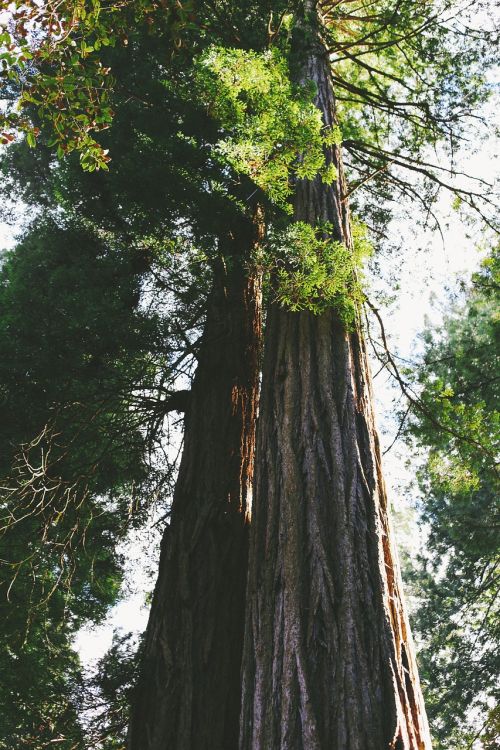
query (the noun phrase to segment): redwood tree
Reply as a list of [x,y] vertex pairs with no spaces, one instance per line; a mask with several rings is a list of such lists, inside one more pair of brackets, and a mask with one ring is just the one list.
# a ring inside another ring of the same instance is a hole
[[[240,750],[341,748],[345,750],[428,750],[431,746],[391,532],[372,402],[371,379],[358,311],[350,323],[332,306],[317,316],[308,310],[292,311],[272,302],[268,311],[257,450],[243,671],[243,688],[240,739]],[[295,222],[305,222],[323,233],[327,226],[331,240],[352,248],[349,212],[340,147],[333,145],[325,149],[326,162],[334,166],[338,178],[329,185],[319,178],[297,180],[293,202]],[[294,40],[295,62],[301,82],[313,81],[325,127],[336,124],[335,101],[327,50],[322,42],[315,1],[306,0],[296,21]]]
[[[255,24],[256,7],[214,3],[206,20],[191,3],[124,3],[129,12],[108,22],[98,2],[84,20],[73,2],[56,4],[69,30],[75,21],[79,38],[78,55],[59,38],[41,55],[35,50],[36,65],[48,62],[61,74],[44,76],[38,90],[22,82],[42,120],[55,116],[59,151],[81,150],[83,166],[90,171],[107,166],[106,150],[91,135],[106,127],[113,117],[106,95],[107,66],[102,66],[100,48],[128,41],[129,28],[141,17],[152,29],[160,17],[175,50],[182,47],[184,30],[199,32],[205,78],[206,111],[225,121],[208,148],[210,165],[227,156],[228,161],[206,195],[214,197],[226,177],[242,171],[272,198],[282,200],[292,171],[297,175],[294,203],[295,229],[310,228],[313,239],[330,256],[330,300],[317,294],[309,309],[292,312],[303,303],[287,258],[270,262],[276,277],[269,310],[256,494],[255,529],[249,574],[248,611],[243,673],[242,748],[410,748],[430,746],[390,540],[378,445],[371,407],[370,381],[359,316],[347,292],[358,289],[354,279],[336,286],[334,258],[350,267],[349,252],[355,257],[336,125],[336,105],[342,106],[342,143],[357,178],[348,190],[391,184],[405,194],[413,189],[400,175],[403,169],[436,178],[418,158],[426,127],[433,143],[456,121],[456,92],[434,64],[433,72],[443,83],[447,117],[429,115],[430,88],[422,74],[439,55],[435,44],[423,43],[420,35],[436,17],[428,2],[321,2],[321,19],[330,19],[330,33],[318,23],[316,2],[306,1],[296,19],[294,54],[299,86],[287,88],[282,56],[264,53],[258,66],[255,50],[274,45],[287,51],[290,16],[276,1],[261,41],[239,34],[240,23]],[[146,640],[146,656],[130,733],[130,748],[235,748],[238,705],[248,491],[251,474],[258,365],[258,282],[243,265],[256,238],[248,231],[225,237],[232,247],[220,255],[231,262],[217,269],[196,378],[186,413],[185,449]],[[303,114],[315,125],[306,101],[310,81],[316,88],[315,102],[330,132],[310,145]],[[239,47],[249,53],[236,59],[239,84],[220,60],[210,43]],[[170,117],[184,142],[204,151],[206,139],[183,129],[185,117]],[[198,100],[200,92],[184,67],[172,87]],[[6,121],[5,141],[14,137],[8,127],[25,129],[33,145],[40,133],[15,115]],[[412,91],[394,65],[394,49],[401,49],[415,87]],[[227,86],[219,107],[209,100],[219,73]],[[384,149],[385,137],[404,131],[396,153]],[[367,127],[359,113],[365,104],[381,118]],[[390,49],[381,71],[367,54]],[[30,81],[27,59],[10,64]],[[256,191],[253,186],[233,202],[245,206]],[[399,127],[391,128],[391,118],[398,115],[411,133]],[[330,75],[331,50],[337,53],[335,76]],[[199,204],[210,212],[213,204],[198,197]],[[166,66],[164,48],[158,58],[162,72]],[[319,263],[315,286],[326,268]],[[317,143],[326,145],[318,160]],[[122,6],[112,5],[108,10],[118,14]],[[466,91],[479,89],[475,80]],[[269,75],[275,62],[278,76]]]
[[240,696],[240,671],[244,620],[249,518],[260,359],[261,305],[260,275],[249,271],[248,262],[261,230],[259,211],[251,228],[227,239],[233,256],[218,260],[195,377],[186,410],[183,454],[173,500],[170,524],[166,527],[162,544],[158,578],[147,629],[141,679],[137,687],[129,732],[130,750],[198,750],[233,750],[237,745]]

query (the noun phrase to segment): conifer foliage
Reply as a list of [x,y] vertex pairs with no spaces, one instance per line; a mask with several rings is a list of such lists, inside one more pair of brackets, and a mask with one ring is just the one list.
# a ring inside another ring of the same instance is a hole
[[[6,94],[1,116],[5,189],[45,216],[32,222],[0,268],[1,588],[5,648],[0,657],[17,675],[0,690],[7,718],[0,732],[5,747],[124,748],[138,750],[266,750],[311,750],[335,746],[342,750],[428,750],[430,741],[388,515],[361,314],[365,295],[362,266],[390,216],[391,202],[410,199],[433,217],[433,203],[444,188],[494,228],[492,189],[482,178],[456,173],[453,157],[460,142],[476,134],[479,108],[489,93],[484,74],[492,60],[493,34],[474,25],[474,14],[488,12],[487,4],[456,0],[334,0],[215,2],[134,0],[109,5],[96,0],[13,1],[0,17],[0,66]],[[492,514],[494,375],[486,379],[482,400],[471,398],[476,359],[455,356],[452,373],[444,349],[460,348],[460,338],[493,336],[486,291],[472,300],[466,324],[449,323],[449,343],[429,344],[429,353],[446,363],[423,377],[422,413],[411,428],[422,442],[435,440],[423,479],[434,552],[420,626],[435,625],[435,597],[446,590],[448,619],[435,629],[424,660],[426,675],[436,675],[444,637],[463,655],[479,617],[484,668],[493,674],[491,589],[494,549],[489,526],[473,531],[462,522],[476,506]],[[147,498],[161,497],[166,525],[150,619],[140,663],[117,643],[101,665],[100,695],[110,704],[109,721],[99,713],[100,737],[84,732],[85,685],[69,641],[83,622],[99,621],[119,594],[122,566],[117,546],[132,525],[150,522]],[[458,596],[435,577],[437,555],[449,555],[448,569],[485,587],[463,634],[454,629]],[[168,413],[184,414],[184,450],[171,508]],[[452,689],[446,709],[431,687],[430,703],[442,742],[460,702]],[[266,308],[262,373],[260,359],[262,282]],[[124,706],[132,694],[132,718],[125,741]],[[477,673],[468,693],[482,701]],[[256,438],[257,397],[261,378],[262,396]],[[458,686],[454,659],[445,664]],[[439,420],[426,420],[439,403]]]
[[422,399],[443,427],[439,430],[423,412],[415,413],[408,428],[418,444],[428,449],[428,456],[418,475],[424,502],[423,519],[429,530],[428,554],[422,557],[415,573],[421,603],[415,624],[424,638],[425,646],[420,655],[423,673],[428,684],[428,708],[434,727],[437,748],[466,748],[479,736],[487,747],[493,747],[499,728],[497,711],[499,662],[498,559],[499,542],[498,469],[496,458],[499,436],[499,401],[498,382],[499,332],[498,328],[499,278],[498,250],[494,250],[479,273],[475,274],[463,300],[448,315],[441,335],[436,330],[427,332],[423,367],[418,372]]

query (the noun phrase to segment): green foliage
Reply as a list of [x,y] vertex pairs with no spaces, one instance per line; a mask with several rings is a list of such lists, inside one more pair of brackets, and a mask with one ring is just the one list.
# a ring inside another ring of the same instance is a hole
[[[31,632],[29,640],[14,652],[4,646],[0,651],[0,666],[3,677],[0,687],[0,750],[44,750],[56,746],[66,750],[84,747],[84,735],[78,719],[78,703],[74,699],[80,683],[78,659],[70,647],[68,636],[55,625],[49,614],[45,612],[31,628],[37,631],[36,637]],[[25,623],[19,620],[20,635],[25,634]],[[29,588],[24,593],[29,596]]]
[[130,248],[107,242],[89,227],[46,220],[35,224],[17,247],[5,255],[0,272],[0,612],[1,633],[0,670],[10,678],[3,681],[0,691],[0,747],[46,748],[56,742],[69,750],[79,733],[75,690],[80,680],[78,660],[70,647],[73,634],[87,621],[98,622],[119,596],[123,562],[116,547],[131,524],[130,507],[136,491],[146,478],[146,445],[142,419],[132,409],[137,391],[153,386],[156,371],[149,358],[159,332],[158,322],[138,310],[140,282]]
[[317,315],[332,307],[345,325],[350,325],[354,320],[358,306],[363,297],[361,285],[361,261],[372,251],[366,236],[366,230],[358,223],[354,224],[352,249],[341,243],[331,239],[331,227],[325,225],[315,228],[305,222],[294,222],[281,232],[276,231],[271,233],[269,245],[260,260],[264,268],[270,274],[275,300],[294,311],[307,309]]
[[[107,173],[82,174],[77,153],[59,161],[51,145],[51,131],[30,111],[33,120],[41,129],[36,150],[26,149],[21,142],[4,150],[0,164],[3,179],[0,183],[0,190],[4,195],[17,197],[31,205],[63,206],[65,210],[85,217],[107,232],[117,233],[123,240],[145,248],[150,239],[159,242],[178,234],[189,224],[189,234],[197,244],[204,244],[213,255],[221,228],[241,223],[245,211],[251,212],[253,203],[244,201],[252,190],[252,184],[246,178],[237,182],[227,168],[213,160],[213,145],[221,136],[216,124],[197,100],[186,96],[186,85],[192,85],[189,62],[175,58],[167,70],[164,64],[165,40],[137,32],[133,41],[126,47],[107,48],[106,54],[123,98],[117,101],[112,129],[101,132],[100,142],[113,155],[113,168]],[[196,284],[207,289],[200,273]],[[140,96],[127,95],[135,90]]]
[[212,47],[200,58],[197,79],[201,98],[205,101],[209,111],[221,124],[227,135],[215,146],[219,156],[239,172],[247,175],[266,193],[270,200],[290,212],[288,200],[292,192],[291,176],[313,180],[319,173],[325,182],[330,183],[337,177],[334,166],[325,164],[324,145],[341,142],[339,128],[324,128],[320,112],[313,103],[314,90],[295,87],[291,83],[286,58],[276,49],[262,53],[217,47]]
[[[61,157],[74,151],[79,153],[83,168],[88,171],[106,169],[110,158],[102,142],[102,134],[114,119],[116,104],[124,93],[115,77],[111,61],[115,50],[135,47],[138,36],[161,40],[160,58],[164,63],[180,57],[185,62],[200,43],[203,47],[231,36],[234,40],[236,27],[242,28],[248,44],[260,46],[265,38],[267,3],[259,0],[225,8],[222,15],[218,7],[197,5],[190,0],[157,2],[153,0],[126,0],[120,3],[104,3],[99,0],[48,0],[42,4],[34,0],[14,0],[6,10],[0,23],[0,75],[10,88],[7,106],[0,114],[0,143],[8,144],[20,133],[25,133],[31,145],[37,142],[42,125],[50,134],[50,141]],[[275,12],[281,13],[283,2],[273,2]]]
[[498,374],[500,333],[498,316],[500,269],[498,250],[494,250],[481,272],[475,275],[465,303],[446,319],[443,336],[427,333],[425,363],[418,376],[428,415],[414,414],[410,432],[419,444],[428,448],[428,458],[418,475],[424,499],[423,518],[429,529],[428,554],[423,556],[414,576],[422,602],[414,622],[425,643],[420,655],[421,673],[426,689],[427,705],[437,749],[448,750],[470,747],[481,725],[485,721],[483,747],[496,747],[486,742],[486,734],[492,732],[493,713],[488,720],[491,704],[499,699],[498,685],[500,642],[498,595],[498,568],[500,507],[497,456],[500,435]]
[[[88,464],[93,465],[92,451],[100,455],[99,435],[104,432],[123,436],[124,445],[108,461],[106,481],[114,485],[117,477],[124,470],[137,478],[141,472],[141,460],[137,451],[142,442],[131,425],[125,400],[120,411],[123,423],[117,422],[117,405],[125,398],[131,382],[147,384],[155,376],[145,368],[141,357],[155,334],[153,325],[137,309],[140,278],[133,272],[132,253],[119,246],[108,246],[89,230],[78,227],[59,227],[50,221],[35,227],[15,250],[7,254],[0,273],[0,382],[2,422],[1,438],[4,445],[10,444],[14,451],[23,443],[35,438],[49,422],[73,424],[73,434],[79,432],[89,448]],[[12,460],[12,452],[4,450],[2,468],[4,473]],[[98,483],[94,489],[100,493],[106,488]],[[19,412],[25,413],[24,421],[19,420]]]
[[1,75],[9,80],[20,91],[15,103],[0,114],[3,143],[8,143],[17,131],[26,133],[29,145],[34,146],[41,130],[32,123],[26,109],[36,108],[39,121],[51,127],[52,145],[56,146],[60,157],[73,151],[79,152],[82,168],[91,172],[97,169],[108,169],[107,163],[110,159],[105,148],[96,139],[95,134],[108,128],[114,116],[112,103],[115,81],[104,61],[109,47],[127,46],[136,26],[149,27],[154,23],[170,42],[176,41],[180,31],[191,26],[192,6],[190,1],[157,4],[148,0],[127,0],[123,3],[103,3],[98,0],[47,1],[41,4],[32,0],[15,0],[6,12],[6,22],[0,29],[0,53]]
[[112,646],[99,662],[97,671],[91,682],[90,690],[87,694],[86,710],[88,715],[86,726],[87,735],[91,738],[96,738],[95,742],[101,750],[121,750],[125,749],[130,704],[134,687],[138,676],[142,643],[131,634],[114,631]]

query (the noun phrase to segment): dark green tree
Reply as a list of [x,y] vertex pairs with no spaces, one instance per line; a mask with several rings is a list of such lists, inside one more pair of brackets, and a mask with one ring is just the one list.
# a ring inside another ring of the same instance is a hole
[[153,388],[157,372],[149,359],[158,343],[159,321],[138,310],[140,282],[130,250],[105,243],[96,232],[82,225],[46,220],[35,224],[15,249],[5,254],[0,272],[0,364],[1,463],[0,604],[2,616],[2,672],[14,676],[2,682],[0,740],[7,747],[43,747],[58,739],[73,748],[74,736],[66,734],[78,707],[70,701],[79,678],[78,659],[71,649],[71,639],[84,622],[100,622],[119,594],[123,564],[116,547],[133,521],[131,512],[140,487],[145,485],[147,457],[142,421],[133,410],[136,395]]
[[464,297],[446,316],[442,330],[428,330],[425,336],[425,352],[417,383],[421,387],[420,398],[425,410],[415,410],[409,424],[409,432],[418,445],[426,449],[427,459],[419,471],[423,521],[429,529],[426,549],[414,574],[421,602],[415,617],[415,624],[425,645],[419,655],[426,686],[427,703],[437,748],[467,748],[479,737],[488,748],[485,737],[498,731],[498,716],[491,709],[498,701],[499,648],[500,642],[498,597],[499,523],[499,492],[497,456],[499,435],[499,328],[498,313],[500,282],[499,254],[496,249],[465,290]]
[[134,689],[137,682],[142,651],[142,639],[129,633],[124,633],[120,630],[114,632],[111,647],[98,663],[96,671],[86,688],[81,705],[81,712],[86,718],[87,746],[98,747],[104,750],[119,750],[125,746],[127,730],[130,716],[130,706]]

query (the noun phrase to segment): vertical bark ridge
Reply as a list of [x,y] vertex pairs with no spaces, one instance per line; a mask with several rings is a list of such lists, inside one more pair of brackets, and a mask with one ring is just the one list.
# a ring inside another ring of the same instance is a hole
[[261,336],[261,278],[246,269],[253,244],[259,240],[260,223],[255,228],[231,243],[242,242],[238,257],[234,251],[227,271],[221,262],[209,300],[205,328],[185,423],[184,448],[172,506],[171,520],[162,541],[159,571],[147,630],[141,677],[135,694],[128,740],[129,750],[237,750],[240,697],[240,671],[244,621],[244,603],[248,547],[248,518],[250,514]]
[[[268,312],[258,435],[242,681],[242,706],[239,750],[430,750],[431,745],[401,590],[400,576],[392,544],[381,458],[372,405],[371,377],[360,323],[348,332],[331,309],[318,317],[307,311],[295,313],[271,304]],[[329,187],[319,180],[297,182],[293,218],[311,223],[328,222],[333,226],[333,238],[352,246],[340,149],[334,146],[326,152],[327,161],[335,165],[339,178]],[[307,1],[301,31],[307,30],[297,51],[301,80],[315,81],[318,104],[326,125],[333,125],[335,109],[327,55],[311,22],[315,4]]]

